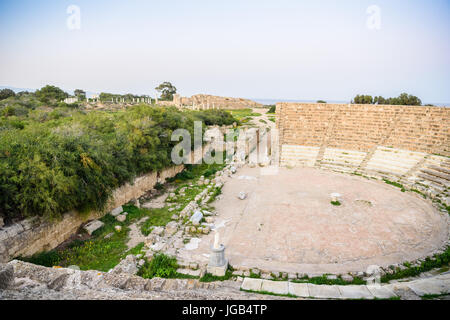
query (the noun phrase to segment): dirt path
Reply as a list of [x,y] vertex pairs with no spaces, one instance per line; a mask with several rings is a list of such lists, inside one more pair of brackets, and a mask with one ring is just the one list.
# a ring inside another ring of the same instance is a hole
[[147,238],[141,233],[140,226],[141,224],[146,221],[149,217],[145,217],[134,223],[129,226],[130,230],[129,235],[129,239],[127,245],[128,249],[131,249],[135,247],[140,243],[145,242],[145,238]]
[[[260,116],[253,117],[253,119],[249,122],[252,124],[257,127],[264,128],[269,127],[267,128],[274,129],[275,127],[275,123],[269,120],[269,117],[274,116],[273,114],[266,114],[269,110],[269,108],[255,108],[251,110],[254,113],[258,113],[262,115]],[[262,120],[266,122],[265,123],[260,121]]]

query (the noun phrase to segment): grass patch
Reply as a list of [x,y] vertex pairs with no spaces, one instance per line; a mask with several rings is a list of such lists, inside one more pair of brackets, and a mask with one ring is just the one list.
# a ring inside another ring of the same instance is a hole
[[290,282],[299,283],[309,283],[317,285],[364,285],[367,283],[362,278],[358,277],[354,277],[352,282],[348,282],[342,279],[340,276],[336,279],[329,279],[328,280],[327,275],[323,275],[319,277],[314,277],[310,278],[307,276],[297,280],[293,280]]
[[450,291],[449,293],[437,294],[427,294],[423,296],[421,296],[421,299],[424,300],[432,300],[439,299],[441,297],[445,296],[450,295]]
[[182,274],[177,272],[178,266],[176,258],[161,253],[154,256],[150,262],[147,261],[138,272],[138,275],[144,278],[149,279],[157,277],[162,278],[170,279],[177,278],[185,278],[194,279],[199,277]]
[[242,120],[246,118],[253,117],[261,116],[263,114],[253,112],[252,109],[235,109],[231,110],[226,110],[230,112],[235,119],[242,122]]
[[215,201],[215,200],[217,197],[218,196],[222,193],[222,187],[218,188],[220,187],[214,187],[212,191],[212,195],[211,193],[210,198],[207,203],[211,203],[211,202]]
[[450,206],[446,205],[447,204],[442,204],[444,208],[447,212],[450,216]]
[[425,199],[427,198],[426,194],[423,193],[416,189],[412,189],[409,191],[414,192],[420,195]]
[[127,247],[125,243],[126,233],[123,229],[120,233],[115,233],[108,239],[101,238],[103,233],[97,238],[87,240],[74,243],[63,250],[53,250],[35,255],[25,258],[21,258],[21,260],[48,267],[57,266],[68,267],[66,266],[75,265],[79,266],[81,270],[97,270],[107,272],[118,264],[122,258],[126,256]]
[[61,260],[61,256],[57,251],[53,250],[52,251],[42,252],[33,255],[29,257],[18,257],[18,259],[23,261],[32,263],[38,265],[49,267],[55,266],[59,264]]
[[215,276],[209,273],[205,273],[205,275],[204,276],[200,278],[200,282],[206,282],[225,281],[230,279],[233,277],[232,272],[233,274],[233,269],[229,266],[224,276]]
[[285,297],[294,298],[298,298],[297,296],[290,294],[278,294],[266,291],[258,291],[248,290],[240,288],[240,291],[257,294],[269,295],[274,296]]
[[448,267],[450,260],[450,245],[442,254],[436,255],[432,257],[428,257],[418,266],[414,267],[410,265],[409,266],[405,265],[407,268],[402,270],[399,268],[394,269],[394,274],[386,274],[381,277],[381,282],[386,283],[392,280],[396,280],[404,278],[413,277],[417,276],[422,273],[438,268],[444,268]]
[[141,269],[138,274],[141,277],[150,279],[155,277],[166,278],[175,278],[177,274],[178,265],[175,257],[171,257],[164,254],[156,254],[150,262],[146,262]]
[[401,189],[404,190],[405,190],[404,186],[401,184],[400,183],[391,181],[387,179],[383,179],[383,180],[385,183]]
[[146,221],[142,223],[141,228],[141,232],[146,236],[148,236],[155,226],[166,226],[171,220],[173,213],[168,211],[169,207],[163,207],[165,208],[147,209],[141,209],[148,211],[147,217],[148,216],[149,217]]
[[[139,254],[145,244],[141,243],[134,248],[129,250],[126,244],[128,240],[129,225],[149,213],[145,210],[132,206],[127,205],[123,207],[125,212],[128,212],[127,219],[124,223],[117,222],[114,217],[108,214],[100,219],[105,225],[93,233],[91,238],[84,240],[75,240],[63,247],[33,255],[29,257],[19,257],[18,259],[35,264],[49,267],[58,266],[67,267],[71,265],[75,265],[79,266],[81,270],[97,270],[106,272],[113,268],[124,258],[130,254]],[[122,232],[116,232],[113,228],[117,225],[122,226]],[[105,235],[111,235],[109,238],[105,239]]]

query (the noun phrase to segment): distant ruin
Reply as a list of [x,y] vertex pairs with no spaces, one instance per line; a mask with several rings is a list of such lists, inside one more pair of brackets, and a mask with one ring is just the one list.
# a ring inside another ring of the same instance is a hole
[[174,101],[159,101],[159,105],[173,105],[180,108],[189,108],[193,110],[225,109],[241,109],[248,108],[263,107],[263,105],[254,101],[248,99],[240,98],[224,97],[202,94],[193,95],[192,97],[182,97],[178,94],[175,94],[173,100]]

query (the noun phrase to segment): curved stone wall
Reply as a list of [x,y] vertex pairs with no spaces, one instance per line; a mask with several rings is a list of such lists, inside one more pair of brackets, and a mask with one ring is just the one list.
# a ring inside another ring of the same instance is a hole
[[280,164],[286,166],[301,166],[314,167],[384,179],[398,183],[409,189],[417,191],[433,198],[440,205],[450,205],[450,108],[439,107],[334,104],[278,103],[276,107],[280,146]]

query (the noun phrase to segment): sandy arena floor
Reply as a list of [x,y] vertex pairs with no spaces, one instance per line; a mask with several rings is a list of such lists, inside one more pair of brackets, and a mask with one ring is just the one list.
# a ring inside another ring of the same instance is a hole
[[[336,273],[354,271],[364,271],[370,265],[386,266],[423,257],[442,246],[448,238],[449,225],[448,216],[438,212],[427,202],[410,193],[403,193],[398,189],[378,181],[371,181],[361,177],[332,173],[310,168],[281,169],[277,176],[261,176],[259,168],[245,168],[241,169],[225,183],[221,199],[214,203],[218,213],[215,223],[220,233],[221,241],[226,247],[226,255],[233,266],[257,267],[263,270],[274,271],[308,273]],[[183,258],[192,261],[207,262],[210,248],[214,238],[214,231],[210,235],[203,237],[197,249],[191,250],[182,249],[179,255]],[[337,207],[330,204],[330,195],[333,191],[342,194],[342,206]],[[248,192],[248,198],[243,201],[236,198],[240,191]]]

